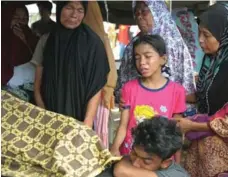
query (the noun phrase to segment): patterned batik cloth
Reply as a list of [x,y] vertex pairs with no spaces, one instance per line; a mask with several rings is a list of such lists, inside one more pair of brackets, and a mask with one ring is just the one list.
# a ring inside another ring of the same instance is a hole
[[[194,76],[193,61],[190,54],[188,49],[169,11],[164,1],[160,0],[159,1],[149,0],[145,0],[145,2],[149,8],[153,16],[154,22],[155,25],[150,33],[153,34],[159,34],[165,40],[167,48],[168,66],[171,71],[171,75],[170,79],[179,83],[185,88],[188,94],[193,93],[195,90]],[[122,59],[119,73],[119,77],[117,81],[117,87],[115,91],[115,95],[118,102],[120,95],[120,91],[123,85],[130,80],[136,79],[139,75],[134,66],[132,61],[133,43],[137,38],[137,35],[128,45],[125,50],[123,59]],[[133,9],[135,6],[137,1],[133,1]]]
[[1,93],[2,100],[1,105],[2,116],[1,119],[1,150],[1,173],[5,176],[18,177],[22,176],[31,177],[85,177],[96,176],[104,170],[105,166],[110,164],[113,160],[119,160],[119,158],[112,157],[109,151],[103,147],[99,138],[90,128],[70,117],[44,110],[17,98],[7,92],[3,91]]

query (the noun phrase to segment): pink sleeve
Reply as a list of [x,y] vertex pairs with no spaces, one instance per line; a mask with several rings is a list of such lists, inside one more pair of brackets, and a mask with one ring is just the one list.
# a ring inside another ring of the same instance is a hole
[[183,87],[179,85],[178,86],[176,92],[176,104],[175,102],[174,112],[172,113],[176,114],[183,113],[185,112],[187,108],[186,107],[186,93],[184,87]]
[[122,90],[121,95],[124,102],[125,103],[123,108],[125,109],[129,109],[130,107],[130,87],[128,83],[126,84],[122,87]]

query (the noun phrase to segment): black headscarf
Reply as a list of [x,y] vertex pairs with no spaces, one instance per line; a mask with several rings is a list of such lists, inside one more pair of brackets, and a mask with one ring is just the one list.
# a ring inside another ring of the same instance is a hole
[[228,102],[228,7],[221,3],[217,3],[214,5],[209,7],[207,11],[203,13],[200,17],[200,25],[201,25],[208,29],[217,40],[220,43],[219,48],[215,56],[205,56],[204,59],[201,70],[199,74],[199,80],[197,84],[197,88],[199,103],[199,111],[202,113],[208,113],[210,116],[216,112],[224,106],[224,104]]
[[227,26],[228,21],[227,18],[227,13],[228,13],[226,8],[225,5],[224,5],[220,3],[216,3],[215,5],[209,7],[207,11],[202,14],[199,18],[199,23],[210,31],[217,40],[218,41],[220,41],[223,34],[224,34],[224,30]]
[[[75,30],[67,29],[61,25],[59,20],[57,22],[56,29],[49,35],[44,52],[43,72],[42,81],[42,89],[43,97],[46,109],[76,118],[78,120],[82,121],[84,120],[89,100],[99,91],[103,88],[107,81],[107,75],[109,71],[109,66],[107,57],[103,43],[100,39],[89,27],[84,24],[80,24]],[[57,2],[57,19],[60,18],[62,8],[69,2]],[[86,9],[86,2],[83,1],[84,8]]]
[[[58,24],[60,24],[60,20],[61,12],[64,6],[68,4],[70,2],[68,1],[60,1],[56,2],[57,7],[56,5],[56,20]],[[87,10],[88,5],[88,1],[81,1],[81,3],[84,9],[85,15]]]

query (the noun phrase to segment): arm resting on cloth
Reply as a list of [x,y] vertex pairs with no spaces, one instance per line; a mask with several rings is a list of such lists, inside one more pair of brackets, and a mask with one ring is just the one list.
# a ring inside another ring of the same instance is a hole
[[45,107],[41,94],[41,90],[39,89],[41,89],[42,73],[43,67],[41,66],[37,66],[36,69],[35,76],[34,89],[34,93],[35,101],[37,105],[38,106],[42,108],[46,108]]
[[180,128],[183,133],[187,133],[191,131],[195,131],[198,132],[202,131],[206,131],[210,130],[210,126],[209,128],[208,123],[204,123],[194,122],[186,118],[174,118],[177,122],[177,124]]
[[142,177],[158,177],[155,172],[154,172],[140,168],[134,167],[130,162],[129,158],[123,158],[122,160],[115,165],[114,170],[114,176],[117,177],[137,177],[141,176]]
[[225,104],[223,107],[212,116],[210,117],[209,121],[205,123],[201,123],[193,122],[191,126],[193,131],[205,131],[212,130],[217,134],[222,137],[228,137],[228,104]]
[[209,128],[208,123],[204,123],[192,122],[191,129],[193,131],[206,131],[210,130],[210,126]]
[[96,94],[89,100],[86,112],[84,123],[88,126],[92,128],[93,124],[93,121],[97,111],[98,105],[100,102],[101,94],[101,90]]

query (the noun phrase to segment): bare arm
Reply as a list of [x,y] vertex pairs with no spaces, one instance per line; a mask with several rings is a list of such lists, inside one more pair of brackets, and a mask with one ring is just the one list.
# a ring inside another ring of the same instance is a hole
[[116,136],[114,140],[114,142],[111,148],[111,153],[114,155],[120,155],[119,153],[119,149],[124,140],[126,136],[127,131],[127,127],[129,120],[129,109],[126,109],[121,112],[121,117],[120,124],[118,128]]
[[85,117],[84,123],[88,126],[92,128],[94,119],[96,115],[98,106],[100,102],[101,96],[101,90],[91,98],[88,103]]
[[177,120],[178,127],[179,125],[183,133],[185,133],[191,131],[206,131],[210,130],[210,128],[208,124],[209,123],[202,123],[194,122],[186,118],[175,118],[176,122]]
[[45,108],[45,105],[42,98],[41,93],[41,89],[40,91],[42,78],[43,67],[41,66],[37,66],[36,69],[35,76],[34,89],[34,93],[35,101],[37,105],[38,106],[42,108]]
[[140,168],[134,167],[130,162],[128,158],[123,158],[122,160],[115,165],[114,170],[114,176],[117,177],[158,177],[155,172],[150,171]]
[[191,129],[193,131],[206,131],[210,130],[210,129],[208,125],[208,123],[202,123],[192,122]]

